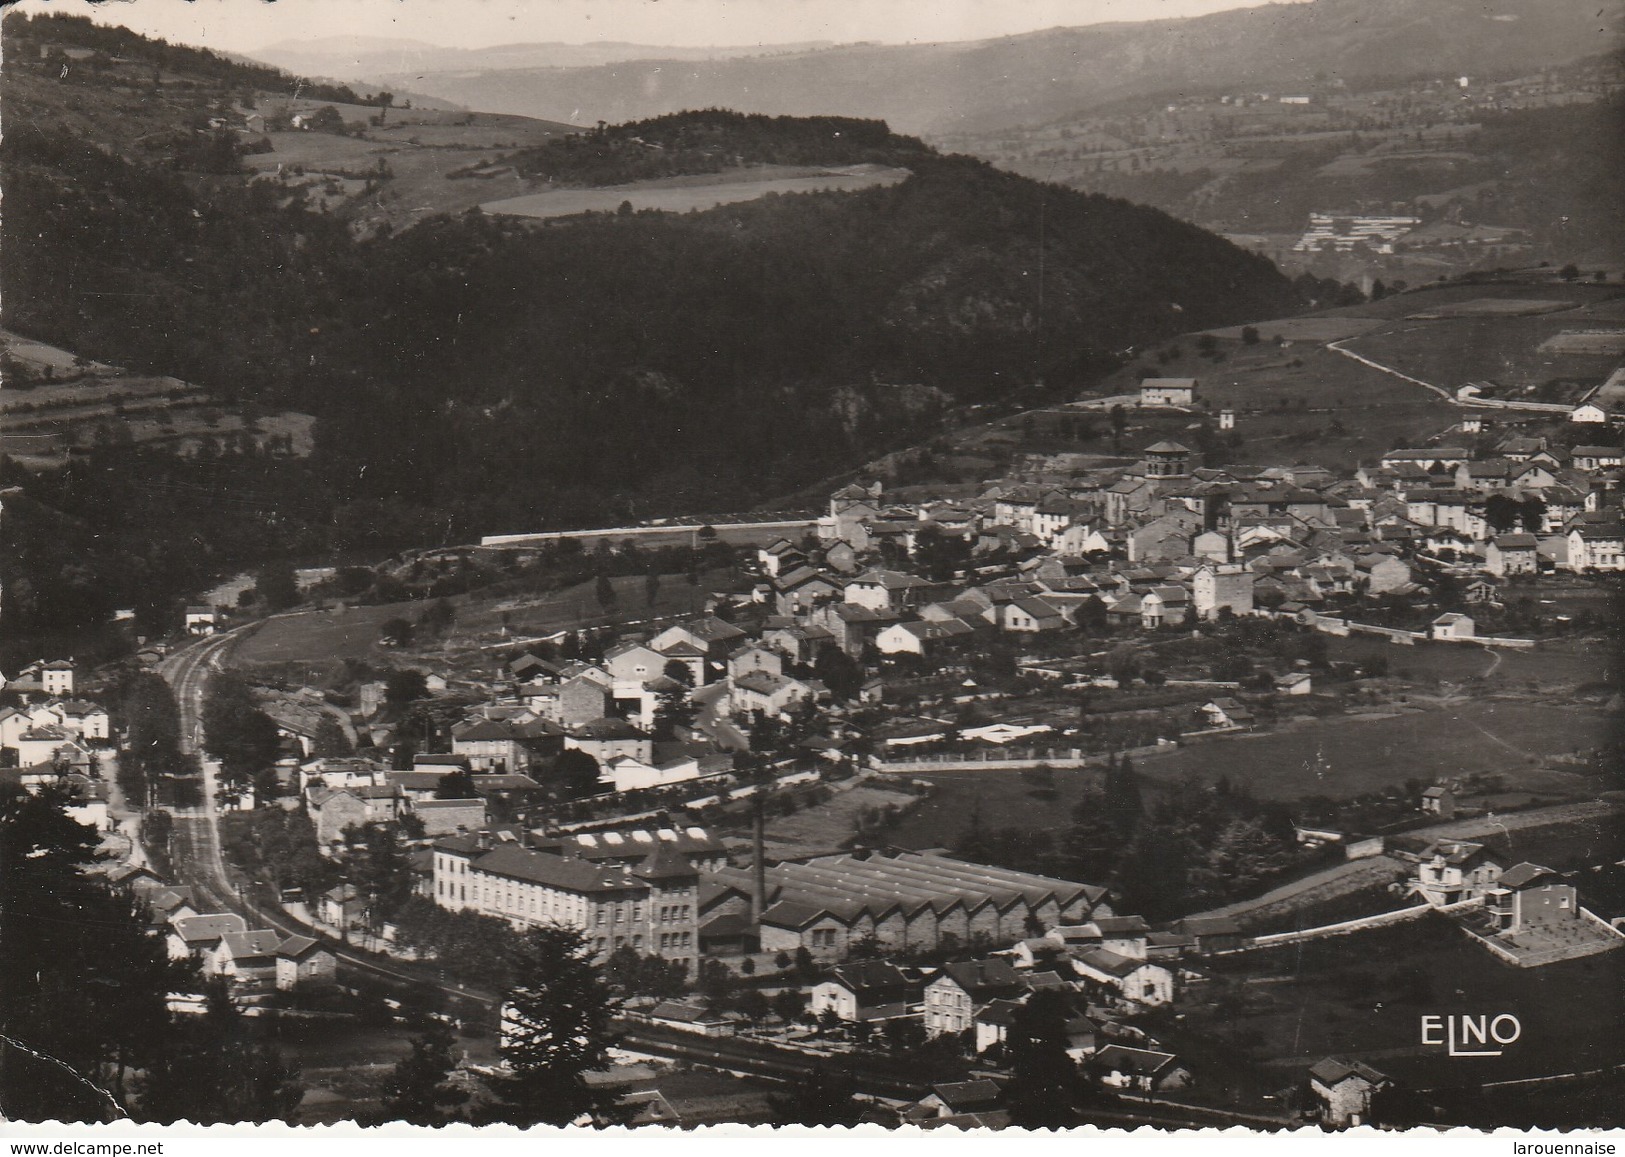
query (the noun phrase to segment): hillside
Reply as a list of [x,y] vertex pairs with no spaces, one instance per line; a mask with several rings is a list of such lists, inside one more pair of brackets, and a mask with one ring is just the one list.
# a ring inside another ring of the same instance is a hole
[[[1146,203],[1219,232],[1242,235],[1291,273],[1304,269],[1350,281],[1360,274],[1417,284],[1443,274],[1516,265],[1617,262],[1625,253],[1616,194],[1625,168],[1620,149],[1597,147],[1625,136],[1625,54],[1616,52],[1505,79],[1481,76],[1322,90],[1298,104],[1240,91],[1176,92],[1114,104],[1044,124],[943,138],[941,147],[968,152],[1015,172]],[[1422,225],[1393,255],[1322,256],[1293,251],[1313,211],[1415,215]]]
[[817,50],[830,47],[829,43],[698,47],[685,48],[606,41],[577,44],[546,42],[504,44],[476,49],[455,49],[404,38],[361,36],[334,36],[318,38],[284,40],[249,54],[259,61],[297,74],[360,82],[379,76],[409,73],[415,78],[424,74],[494,69],[592,67],[627,61],[656,59],[695,61]]
[[[128,605],[147,583],[184,591],[176,572],[203,573],[309,551],[381,549],[522,528],[593,524],[705,509],[749,508],[912,439],[956,407],[1041,388],[1068,391],[1118,363],[1118,352],[1183,331],[1293,312],[1297,296],[1269,263],[1160,212],[1036,183],[967,158],[940,156],[879,124],[777,124],[726,113],[694,114],[637,131],[678,134],[695,158],[712,148],[743,166],[806,153],[822,133],[841,131],[869,158],[911,171],[908,180],[851,192],[769,197],[693,214],[601,212],[545,227],[476,213],[432,214],[410,229],[353,231],[350,218],[391,186],[387,171],[360,174],[369,190],[349,200],[248,175],[240,135],[189,125],[239,91],[241,79],[172,72],[160,95],[140,80],[146,46],[131,40],[106,72],[59,81],[52,66],[19,53],[0,81],[12,123],[0,147],[5,203],[0,323],[19,335],[140,374],[176,376],[227,406],[314,414],[314,451],[302,461],[235,445],[203,460],[110,444],[60,474],[23,480],[51,505],[101,527],[139,562],[108,578]],[[123,134],[159,98],[180,129],[171,148],[130,149]],[[354,142],[336,129],[298,138]],[[7,17],[8,47],[29,30]],[[74,22],[59,21],[50,35],[71,37]]]
[[905,46],[857,45],[777,56],[722,60],[658,59],[579,68],[485,68],[478,71],[427,75],[403,70],[377,77],[474,108],[583,123],[640,119],[689,108],[722,107],[780,115],[845,115],[883,118],[900,132],[931,135],[1046,122],[1102,103],[1156,93],[1239,85],[1270,92],[1305,90],[1334,81],[1357,85],[1379,78],[1521,72],[1607,50],[1619,42],[1620,0],[1315,0],[1305,4],[1270,5],[1195,18],[1061,28],[989,41]]

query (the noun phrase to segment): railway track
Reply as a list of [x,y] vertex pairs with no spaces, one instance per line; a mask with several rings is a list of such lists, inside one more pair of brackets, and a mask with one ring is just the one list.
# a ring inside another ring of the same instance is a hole
[[[286,936],[299,935],[313,937],[334,953],[342,979],[369,978],[389,986],[429,987],[458,1000],[474,1001],[493,1009],[498,1002],[496,996],[446,982],[423,970],[385,964],[296,919],[279,908],[254,902],[232,879],[221,853],[215,777],[211,765],[200,760],[203,771],[203,806],[175,817],[173,865],[179,881],[192,889],[195,896],[215,910],[240,913],[254,927],[269,928]],[[212,638],[169,656],[158,668],[175,693],[180,721],[180,746],[183,754],[202,756],[202,706],[211,676],[223,668],[232,648],[262,625],[256,622]]]

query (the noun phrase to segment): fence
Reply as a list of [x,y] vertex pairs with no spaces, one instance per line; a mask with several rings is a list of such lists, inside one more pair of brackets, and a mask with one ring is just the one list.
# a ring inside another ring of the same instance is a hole
[[815,530],[819,517],[815,514],[808,517],[786,520],[751,522],[725,522],[642,526],[484,536],[478,546],[485,548],[515,547],[571,539],[606,537],[625,538],[679,534],[696,534],[708,525],[720,536],[727,532],[778,530]]
[[[986,753],[942,753],[895,761],[873,760],[872,767],[882,773],[902,773],[924,771],[975,770],[1027,770],[1041,763],[1057,769],[1073,769],[1089,767],[1104,767],[1111,756],[1107,753],[1085,753],[1079,748],[1068,749],[993,751]],[[1165,752],[1179,746],[1171,742],[1129,749],[1115,754],[1133,757]]]
[[[1267,934],[1252,938],[1249,948],[1267,948],[1356,933],[1372,929],[1417,920],[1430,912],[1443,910],[1428,903],[1319,927],[1290,932]],[[1476,905],[1479,901],[1473,900],[1471,904]]]

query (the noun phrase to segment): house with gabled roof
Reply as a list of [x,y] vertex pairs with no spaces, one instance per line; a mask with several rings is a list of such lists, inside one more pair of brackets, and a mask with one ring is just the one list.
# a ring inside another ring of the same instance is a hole
[[[1024,999],[999,998],[989,1002],[975,1014],[975,1051],[982,1053],[995,1046],[1004,1044],[1024,1004]],[[1064,1030],[1067,1040],[1067,1053],[1074,1061],[1081,1060],[1096,1048],[1098,1025],[1084,1013],[1081,1000],[1069,1001]]]
[[1412,886],[1413,890],[1430,904],[1440,906],[1476,899],[1485,895],[1502,876],[1503,868],[1498,857],[1482,844],[1459,840],[1439,840],[1428,846],[1418,857],[1416,878]]
[[215,951],[212,966],[207,971],[229,978],[236,987],[262,991],[275,987],[277,967],[277,953],[285,939],[279,932],[264,929],[224,933]]
[[1573,572],[1625,570],[1625,523],[1615,519],[1593,521],[1589,520],[1579,521],[1571,525],[1567,533],[1567,568]]
[[1322,1124],[1335,1128],[1357,1127],[1371,1122],[1371,1109],[1374,1095],[1392,1086],[1392,1080],[1379,1071],[1360,1061],[1329,1057],[1311,1067],[1308,1074],[1311,1092],[1317,1103]]
[[992,1081],[984,1078],[964,1081],[935,1084],[925,1096],[904,1112],[904,1119],[913,1122],[933,1119],[946,1120],[999,1111],[1001,1102],[1000,1087]]
[[1180,1062],[1176,1054],[1113,1043],[1101,1047],[1090,1060],[1088,1068],[1104,1086],[1116,1089],[1127,1089],[1145,1093],[1151,1093],[1182,1088],[1191,1082],[1191,1073]]
[[927,983],[924,990],[923,1023],[928,1036],[955,1035],[973,1029],[977,1010],[994,999],[1015,997],[1027,991],[1022,979],[1008,961],[997,956],[981,960],[946,964],[934,979]]
[[1175,997],[1174,975],[1168,968],[1144,958],[1126,956],[1103,947],[1075,949],[1072,955],[1074,969],[1081,977],[1095,982],[1130,1004],[1153,1007],[1171,1003]]
[[336,958],[333,952],[316,939],[301,935],[294,935],[283,940],[277,947],[275,961],[275,986],[280,991],[329,986],[336,983]]
[[874,569],[853,577],[845,584],[844,601],[878,610],[902,611],[916,607],[928,601],[938,586],[920,577],[896,570]]
[[1062,610],[1055,604],[1037,595],[1013,600],[998,607],[999,625],[1005,632],[1033,634],[1048,633],[1061,630],[1071,625]]
[[908,1015],[910,1005],[918,1005],[923,999],[924,982],[916,971],[903,969],[888,960],[858,960],[835,966],[824,980],[812,988],[809,1010],[815,1015],[828,1011],[847,1022],[870,1022]]
[[924,655],[929,653],[935,645],[968,637],[974,634],[977,629],[969,622],[956,618],[911,621],[888,626],[877,634],[875,644],[881,654],[906,654]]
[[167,953],[172,960],[191,958],[199,962],[205,975],[212,975],[215,965],[216,954],[224,937],[229,933],[238,933],[248,931],[243,917],[235,913],[208,913],[210,914],[178,917],[172,922],[166,940]]

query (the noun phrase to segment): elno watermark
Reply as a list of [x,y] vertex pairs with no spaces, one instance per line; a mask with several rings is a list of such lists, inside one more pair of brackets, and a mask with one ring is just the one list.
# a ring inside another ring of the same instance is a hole
[[1424,1015],[1420,1018],[1421,1044],[1425,1046],[1445,1046],[1452,1057],[1491,1057],[1503,1055],[1506,1047],[1514,1043],[1521,1037],[1522,1027],[1517,1017],[1509,1013],[1471,1015]]

